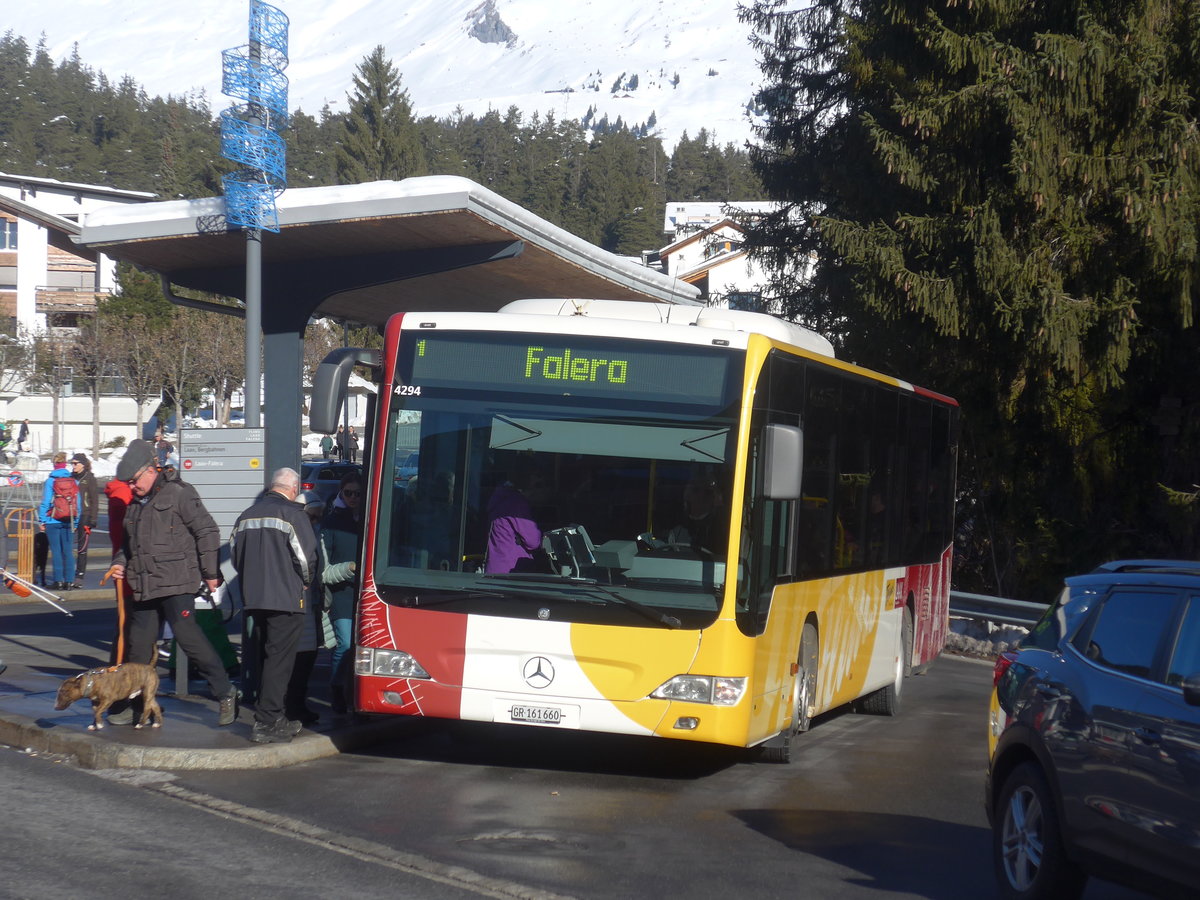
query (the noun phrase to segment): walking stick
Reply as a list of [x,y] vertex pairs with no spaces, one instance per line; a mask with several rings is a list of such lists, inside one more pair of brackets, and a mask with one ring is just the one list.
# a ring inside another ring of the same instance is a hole
[[71,612],[51,598],[64,599],[59,595],[55,594],[21,577],[7,568],[0,566],[0,581],[17,595],[23,597],[33,596],[52,606],[68,616],[74,616]]

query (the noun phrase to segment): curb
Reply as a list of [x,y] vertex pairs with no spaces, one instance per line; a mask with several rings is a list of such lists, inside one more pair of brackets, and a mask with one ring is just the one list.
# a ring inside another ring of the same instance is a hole
[[377,720],[352,726],[327,734],[304,732],[288,744],[248,745],[237,749],[193,749],[122,745],[90,734],[71,731],[61,726],[46,728],[33,719],[13,713],[0,715],[0,742],[19,749],[72,756],[83,769],[106,769],[205,770],[248,770],[278,768],[336,755],[404,736],[411,726],[407,719]]
[[[115,593],[112,587],[95,589],[82,589],[69,591],[64,594],[53,594],[57,598],[61,598],[62,605],[69,607],[73,601],[112,600],[115,604]],[[44,602],[35,596],[21,597],[6,591],[0,595],[0,607],[9,604],[34,604]]]

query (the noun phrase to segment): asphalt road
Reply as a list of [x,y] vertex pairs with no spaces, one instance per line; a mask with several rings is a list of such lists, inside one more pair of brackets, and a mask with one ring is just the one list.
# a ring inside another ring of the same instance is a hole
[[[797,759],[787,766],[757,762],[748,754],[675,743],[522,728],[414,721],[410,737],[392,746],[272,772],[183,774],[155,788],[183,805],[187,821],[162,820],[161,835],[188,834],[194,810],[211,810],[254,828],[265,813],[275,828],[316,839],[344,854],[357,854],[364,880],[353,893],[373,897],[376,874],[397,853],[417,877],[448,878],[448,885],[498,896],[653,897],[725,900],[731,896],[825,898],[917,897],[944,900],[995,897],[990,865],[989,835],[981,803],[989,665],[945,657],[927,675],[908,681],[903,714],[893,720],[839,712],[823,717],[804,739]],[[1133,892],[1095,881],[1086,896],[1092,900],[1139,897]]]
[[480,897],[478,892],[444,880],[417,874],[392,860],[379,859],[366,866],[361,860],[310,836],[273,828],[269,822],[246,822],[214,815],[213,810],[182,802],[163,792],[159,773],[125,772],[92,773],[0,746],[0,897],[40,899],[75,897],[109,900],[165,896],[180,900],[212,900],[217,897],[272,898],[361,896],[455,900]]
[[[128,897],[166,890],[178,897],[246,896],[463,897],[656,897],[923,898],[938,900],[994,897],[987,826],[981,804],[990,665],[946,656],[927,675],[906,681],[903,712],[893,719],[838,712],[819,718],[789,766],[758,762],[750,753],[672,742],[530,728],[412,720],[406,738],[389,746],[277,770],[178,773],[132,772],[88,773],[56,760],[0,748],[0,897]],[[71,620],[47,608],[24,610],[50,665],[86,665],[72,639],[105,605],[90,602]],[[1091,900],[1139,897],[1136,893],[1095,881],[1086,895]]]

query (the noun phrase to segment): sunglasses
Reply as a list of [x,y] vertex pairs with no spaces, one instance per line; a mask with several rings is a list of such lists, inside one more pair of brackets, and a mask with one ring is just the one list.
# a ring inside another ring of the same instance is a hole
[[343,496],[349,498],[356,498],[361,496],[361,490],[343,490],[342,493]]

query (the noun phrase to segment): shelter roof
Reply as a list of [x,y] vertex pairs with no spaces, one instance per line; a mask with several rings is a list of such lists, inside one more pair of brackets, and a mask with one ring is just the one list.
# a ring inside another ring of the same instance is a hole
[[[314,313],[378,325],[398,311],[435,310],[493,311],[511,300],[532,297],[584,297],[699,304],[699,292],[692,286],[594,246],[466,178],[450,176],[433,176],[346,186],[289,189],[277,199],[280,232],[262,234],[263,268],[318,259],[346,267],[346,288],[333,291]],[[230,294],[230,273],[245,270],[245,234],[225,228],[223,197],[193,200],[106,206],[85,214],[77,243],[164,274],[176,285]],[[513,257],[396,280],[365,284],[357,260],[376,262],[389,254],[438,254],[453,259],[453,249],[506,245],[522,241],[524,250]]]
[[10,185],[35,195],[40,188],[60,194],[70,194],[86,196],[90,198],[118,198],[123,200],[140,201],[151,200],[157,195],[149,192],[127,190],[101,185],[59,181],[55,179],[0,172],[0,184]]

